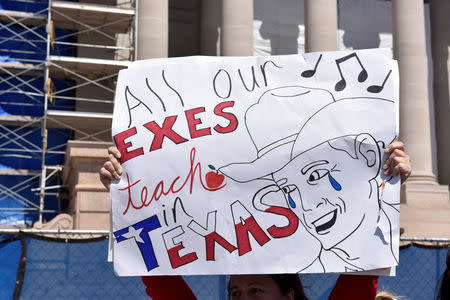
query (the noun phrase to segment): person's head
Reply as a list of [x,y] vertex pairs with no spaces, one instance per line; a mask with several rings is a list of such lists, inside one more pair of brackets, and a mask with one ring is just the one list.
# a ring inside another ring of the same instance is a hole
[[381,162],[380,150],[376,140],[368,134],[363,133],[356,136],[343,137],[325,142],[293,158],[284,168],[273,174],[274,179],[284,193],[287,203],[310,233],[320,241],[325,249],[329,249],[345,239],[365,221],[373,221],[378,215],[379,210],[378,195],[372,181],[379,173]]
[[398,297],[389,292],[385,291],[380,291],[382,292],[377,293],[375,300],[398,300],[401,298],[399,297]]
[[233,300],[283,300],[308,300],[304,292],[299,276],[296,274],[267,274],[263,275],[232,275],[228,284],[228,299]]

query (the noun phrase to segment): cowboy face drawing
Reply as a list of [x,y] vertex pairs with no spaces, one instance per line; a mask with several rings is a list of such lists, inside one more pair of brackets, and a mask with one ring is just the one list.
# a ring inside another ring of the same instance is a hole
[[[387,256],[395,253],[388,245],[392,231],[388,217],[381,213],[382,207],[380,197],[381,184],[380,169],[382,160],[381,149],[395,139],[395,133],[378,132],[379,122],[390,122],[390,128],[396,128],[395,103],[389,100],[377,98],[352,98],[336,100],[327,91],[302,87],[290,87],[271,90],[262,95],[258,102],[246,112],[246,126],[257,152],[257,156],[253,161],[232,163],[218,170],[237,182],[247,182],[255,180],[271,180],[266,190],[262,189],[255,194],[254,200],[264,203],[264,197],[270,192],[283,193],[287,205],[297,216],[309,233],[317,239],[325,250],[340,250],[344,257],[337,258],[351,262],[359,259],[361,254],[358,250],[355,256],[350,254],[363,241],[375,249],[383,248]],[[279,190],[272,190],[275,183]]]
[[[350,236],[358,229],[366,227],[365,223],[373,221],[379,210],[378,195],[373,189],[372,181],[379,172],[380,158],[378,146],[371,136],[365,134],[358,137],[351,136],[323,143],[291,160],[286,166],[273,174],[273,179],[277,182],[284,194],[288,205],[298,217],[308,232],[321,242],[323,248],[327,250],[335,246]],[[354,154],[354,143],[365,137],[364,149],[370,152]]]

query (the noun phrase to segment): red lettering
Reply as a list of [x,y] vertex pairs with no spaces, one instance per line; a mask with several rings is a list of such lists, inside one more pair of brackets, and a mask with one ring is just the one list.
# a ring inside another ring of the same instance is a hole
[[[145,207],[146,205],[147,198],[148,194],[148,190],[147,187],[144,186],[141,191],[141,202]],[[128,174],[127,175],[128,177]]]
[[234,105],[234,101],[226,101],[228,102],[223,102],[218,104],[214,109],[214,113],[219,116],[223,117],[229,121],[229,124],[225,127],[220,126],[219,124],[212,128],[217,132],[222,134],[227,133],[234,131],[237,127],[238,126],[238,122],[237,118],[234,114],[225,112],[222,110],[227,107],[233,107]]
[[268,237],[257,223],[253,216],[249,217],[249,218],[245,219],[243,223],[242,222],[235,224],[235,228],[237,240],[239,255],[240,256],[252,250],[249,239],[249,234],[250,232],[261,247],[270,240]]
[[186,264],[187,264],[198,259],[198,258],[195,252],[192,252],[180,257],[179,251],[183,249],[184,249],[184,247],[182,243],[181,243],[170,249],[168,249],[168,254],[171,265],[174,269]]
[[224,248],[230,253],[232,253],[235,249],[236,251],[236,247],[231,244],[216,232],[215,231],[210,233],[205,236],[206,248],[206,258],[208,261],[215,260],[215,244],[216,242]]
[[[150,148],[150,152],[161,148],[165,138],[169,139],[176,144],[180,144],[189,140],[174,131],[173,127],[178,117],[177,115],[165,117],[162,127],[160,126],[154,120],[143,125],[146,128],[154,134],[154,136]],[[117,147],[121,153],[121,164],[133,158],[145,154],[142,147],[129,151],[127,150],[134,145],[130,142],[124,142],[127,138],[132,136],[137,133],[136,127],[132,127],[114,136],[114,140]],[[222,126],[218,124],[212,128],[217,132],[223,134],[233,132],[238,126],[238,119],[233,113],[225,112],[223,109],[234,106],[234,101],[226,101],[215,106],[214,110],[214,114],[229,121],[228,126]],[[185,114],[191,139],[211,135],[211,127],[198,128],[198,125],[202,124],[201,118],[196,118],[196,115],[205,111],[205,107],[200,107],[189,110],[185,110]]]
[[227,185],[225,184],[218,187],[212,188],[207,187],[203,181],[200,162],[196,163],[195,161],[196,149],[192,147],[190,154],[190,168],[188,173],[183,183],[177,189],[175,185],[181,177],[179,176],[175,177],[167,191],[164,190],[164,180],[159,181],[151,193],[151,197],[148,201],[148,189],[144,186],[141,191],[141,205],[137,206],[133,203],[131,195],[131,187],[137,184],[140,180],[137,181],[131,184],[127,173],[125,173],[127,177],[128,182],[128,186],[119,190],[128,190],[128,203],[127,207],[123,213],[125,215],[129,209],[130,205],[135,209],[140,209],[149,206],[153,200],[158,201],[163,195],[166,196],[170,194],[176,194],[185,188],[188,183],[189,183],[190,188],[189,192],[192,194],[193,189],[196,175],[197,173],[200,184],[202,188],[208,191],[216,191],[221,189]]
[[209,127],[200,129],[197,129],[197,125],[202,124],[201,119],[196,119],[195,116],[197,114],[205,111],[205,107],[198,107],[200,108],[189,109],[191,110],[186,110],[185,113],[188,124],[190,135],[192,139],[207,135],[211,135],[211,131]]
[[167,195],[169,192],[171,190],[167,191],[167,194],[164,191],[164,183],[165,182],[161,181],[156,185],[154,192],[152,196],[152,200],[155,199],[155,200],[159,200],[159,199],[162,195],[163,194]]
[[[125,190],[129,191],[128,192],[128,201],[127,206],[123,214],[124,215],[126,214],[131,204],[132,207],[136,209],[140,209],[145,205],[143,204],[140,206],[135,206],[132,200],[131,193],[131,187],[135,185],[141,181],[139,180],[137,181],[132,184],[130,184],[128,173],[126,173],[127,180],[128,182],[128,186],[124,188],[118,189],[122,191]],[[141,198],[142,196],[142,191],[141,193]],[[142,202],[142,197],[141,200]]]
[[285,216],[288,220],[288,225],[282,227],[278,227],[274,225],[267,229],[268,233],[274,238],[281,238],[289,236],[296,232],[299,222],[298,218],[293,211],[287,208],[275,206],[271,206],[264,211],[275,214]]
[[153,151],[161,148],[165,137],[169,138],[171,140],[176,144],[182,143],[187,141],[187,140],[175,132],[172,128],[178,116],[170,116],[165,118],[162,128],[154,121],[142,125],[155,134],[149,151]]
[[136,128],[137,127],[133,127],[115,135],[114,138],[116,146],[120,152],[121,154],[120,162],[123,164],[124,163],[128,160],[143,154],[143,149],[142,147],[131,151],[127,151],[128,147],[132,147],[132,143],[130,142],[124,143],[125,139],[136,134],[137,133]]

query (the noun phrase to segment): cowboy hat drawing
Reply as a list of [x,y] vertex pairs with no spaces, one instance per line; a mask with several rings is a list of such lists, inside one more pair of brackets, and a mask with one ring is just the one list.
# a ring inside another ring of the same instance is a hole
[[333,96],[329,91],[322,89],[299,86],[285,86],[268,90],[259,98],[257,102],[248,108],[245,114],[245,126],[256,150],[257,154],[256,158],[251,161],[231,163],[218,169],[219,171],[228,177],[238,182],[246,182],[258,179],[265,179],[264,177],[276,171],[290,161],[293,145],[300,130],[305,123],[312,115],[323,107],[336,101]]

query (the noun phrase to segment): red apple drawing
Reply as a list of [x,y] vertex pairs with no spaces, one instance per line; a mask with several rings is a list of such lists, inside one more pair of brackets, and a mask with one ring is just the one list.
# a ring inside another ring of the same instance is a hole
[[214,166],[210,165],[207,166],[213,171],[208,172],[205,177],[206,181],[206,185],[210,188],[216,188],[220,186],[223,182],[225,178],[226,177],[222,174],[218,174],[215,170]]

